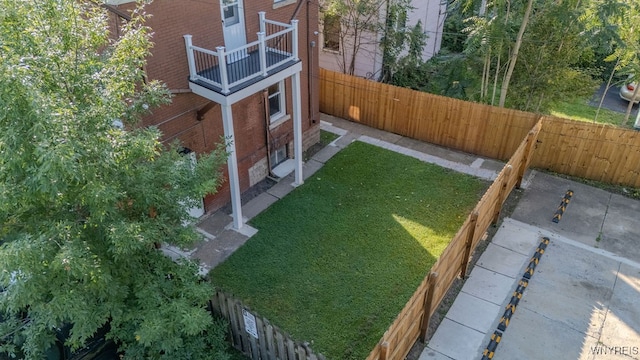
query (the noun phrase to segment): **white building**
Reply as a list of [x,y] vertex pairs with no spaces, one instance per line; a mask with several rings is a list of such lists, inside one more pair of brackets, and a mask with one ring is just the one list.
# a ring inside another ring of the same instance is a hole
[[[337,27],[346,20],[320,14],[320,18],[319,53],[319,66],[332,71],[351,73],[356,76],[377,80],[381,73],[383,62],[383,52],[380,45],[380,41],[384,34],[380,32],[363,32],[358,41],[351,30],[342,25],[341,29]],[[420,21],[426,37],[426,44],[423,50],[423,60],[427,60],[436,54],[440,49],[447,4],[446,0],[412,0],[413,9],[407,15],[406,27],[413,27]],[[389,0],[384,0],[380,10],[378,23],[384,23],[386,16],[386,4]],[[355,51],[356,57],[351,56]]]

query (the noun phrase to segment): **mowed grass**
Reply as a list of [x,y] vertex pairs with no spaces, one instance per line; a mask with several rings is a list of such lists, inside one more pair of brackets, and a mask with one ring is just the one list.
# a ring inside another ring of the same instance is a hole
[[[598,108],[589,105],[588,100],[582,99],[574,99],[566,102],[559,102],[552,104],[550,111],[551,115],[564,118],[587,122],[594,122],[595,116]],[[595,123],[604,123],[619,126],[622,124],[625,114],[602,108],[601,108]]]
[[488,186],[487,182],[360,142],[355,142],[339,153],[301,186],[250,222],[260,232],[209,274],[215,285],[243,300],[246,304],[300,341],[308,341],[316,352],[322,353],[329,359],[365,359],[428,272]]

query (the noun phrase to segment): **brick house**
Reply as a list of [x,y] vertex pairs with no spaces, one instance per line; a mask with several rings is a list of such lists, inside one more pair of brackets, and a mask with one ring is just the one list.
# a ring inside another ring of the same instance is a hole
[[[152,28],[154,45],[145,70],[148,78],[162,80],[174,95],[172,103],[155,111],[143,120],[143,126],[156,126],[162,131],[165,142],[178,138],[185,147],[196,153],[210,152],[223,138],[230,139],[228,164],[224,171],[225,181],[216,194],[203,199],[203,207],[192,211],[196,216],[217,210],[231,200],[235,230],[243,226],[239,194],[271,175],[277,177],[295,171],[295,185],[302,184],[302,152],[319,141],[319,92],[317,51],[318,11],[317,3],[299,0],[156,0],[146,6],[146,12],[152,15],[146,23]],[[136,3],[130,0],[105,0],[104,7],[111,11],[113,28],[116,33]]]

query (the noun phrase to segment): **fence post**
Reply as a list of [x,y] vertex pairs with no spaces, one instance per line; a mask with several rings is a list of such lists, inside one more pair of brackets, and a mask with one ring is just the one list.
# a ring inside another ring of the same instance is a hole
[[381,346],[380,357],[379,359],[382,360],[387,360],[388,358],[388,349],[389,345],[387,341],[385,341],[379,346]]
[[464,279],[466,275],[469,259],[471,254],[471,250],[475,233],[478,216],[478,212],[474,211],[470,216],[469,225],[469,229],[467,235],[463,257],[461,265],[460,277]]
[[500,215],[501,209],[504,202],[509,193],[507,189],[512,170],[512,166],[510,164],[505,166],[503,176],[497,198],[496,206],[495,204],[492,221],[494,225],[498,222]]
[[435,286],[438,274],[434,272],[429,274],[428,281],[427,291],[425,295],[423,315],[420,331],[420,335],[419,337],[420,341],[424,343],[426,340],[426,336],[428,329],[430,318]]
[[516,188],[520,189],[523,178],[525,173],[527,169],[531,158],[531,154],[533,151],[533,145],[537,140],[538,135],[540,131],[541,124],[542,118],[540,117],[538,121],[532,130],[527,134],[526,145],[522,160],[519,166],[518,171],[517,177]]

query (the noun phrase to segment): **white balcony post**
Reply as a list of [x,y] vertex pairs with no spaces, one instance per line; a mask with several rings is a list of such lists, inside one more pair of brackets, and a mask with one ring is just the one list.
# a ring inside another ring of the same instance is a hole
[[260,11],[259,13],[258,11],[259,16],[259,20],[260,32],[265,33],[266,33],[266,22],[265,24],[266,16],[265,18],[266,13],[264,11]]
[[292,87],[293,109],[294,146],[295,172],[295,180],[292,186],[299,186],[303,184],[302,157],[302,130],[301,117],[302,119],[301,110],[301,93],[300,72],[296,72],[292,77]]
[[233,120],[231,105],[221,105],[223,127],[225,136],[226,145],[226,149],[228,156],[227,160],[228,168],[230,191],[233,220],[233,229],[239,230],[243,227],[244,221],[242,215],[240,190],[238,166],[235,142]]
[[292,19],[291,24],[293,28],[292,35],[292,46],[293,60],[295,61],[299,60],[298,55],[298,20],[293,20]]
[[218,62],[220,73],[222,93],[225,94],[229,93],[229,84],[227,71],[226,60],[225,47],[221,46],[216,47],[218,55]]
[[267,69],[266,52],[266,48],[265,33],[263,32],[258,32],[257,34],[258,36],[259,44],[259,54],[260,68],[263,77],[267,77]]
[[196,70],[194,55],[192,47],[192,35],[184,35],[185,44],[186,46],[186,50],[188,61],[189,71],[191,80],[196,80],[197,73]]

